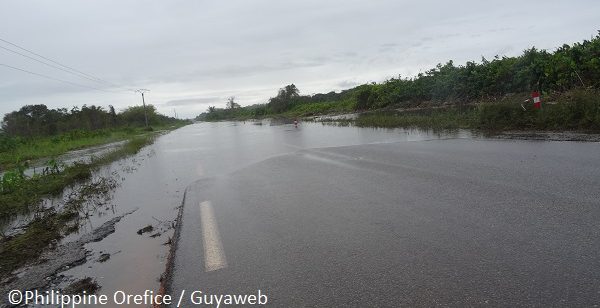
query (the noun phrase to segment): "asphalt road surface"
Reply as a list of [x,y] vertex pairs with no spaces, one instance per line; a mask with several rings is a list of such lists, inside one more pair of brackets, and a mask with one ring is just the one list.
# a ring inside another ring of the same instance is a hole
[[224,175],[200,179],[187,188],[168,291],[176,297],[185,289],[182,307],[191,307],[189,293],[199,289],[205,294],[267,294],[269,307],[324,307],[473,306],[592,306],[600,303],[600,143],[508,141],[453,139],[361,145],[303,150],[269,158]]

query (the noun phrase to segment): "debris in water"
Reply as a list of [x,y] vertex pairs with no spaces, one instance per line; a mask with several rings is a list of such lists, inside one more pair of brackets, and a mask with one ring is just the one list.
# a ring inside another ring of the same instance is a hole
[[152,232],[154,229],[152,225],[149,225],[137,231],[138,236],[139,235],[142,235],[143,233]]
[[99,258],[98,257],[97,262],[103,263],[104,262],[108,261],[110,259],[111,255],[108,253],[104,253],[102,254],[101,254]]

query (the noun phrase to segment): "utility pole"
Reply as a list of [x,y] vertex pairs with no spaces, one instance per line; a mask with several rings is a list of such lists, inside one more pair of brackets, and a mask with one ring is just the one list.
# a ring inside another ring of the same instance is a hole
[[148,121],[146,107],[145,103],[144,94],[145,92],[149,92],[151,90],[145,89],[139,89],[135,92],[141,93],[143,104],[144,114],[145,122],[145,126],[148,127]]

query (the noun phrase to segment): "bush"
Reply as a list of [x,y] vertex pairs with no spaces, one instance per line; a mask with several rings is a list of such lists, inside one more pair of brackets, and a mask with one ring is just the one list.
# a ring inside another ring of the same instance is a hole
[[479,105],[475,111],[474,121],[477,128],[483,129],[496,130],[520,128],[526,128],[532,125],[532,117],[535,111],[525,112],[519,103],[489,103],[485,104]]
[[5,135],[0,135],[0,152],[6,152],[14,150],[22,141],[21,138],[17,137],[12,137]]
[[578,129],[585,129],[600,130],[600,94],[596,91],[589,91],[577,90],[573,92],[573,101],[570,105],[571,115],[571,121],[576,124]]

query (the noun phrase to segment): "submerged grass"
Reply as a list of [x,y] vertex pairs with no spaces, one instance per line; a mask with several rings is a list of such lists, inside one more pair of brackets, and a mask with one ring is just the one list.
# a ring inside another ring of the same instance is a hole
[[514,100],[505,100],[498,102],[481,103],[474,107],[463,108],[453,107],[442,109],[430,109],[400,112],[394,111],[382,111],[362,114],[352,123],[361,127],[383,127],[387,128],[402,127],[407,128],[414,127],[432,129],[446,129],[469,128],[487,131],[526,130],[554,130],[600,132],[600,93],[592,90],[576,90],[564,94],[556,98],[554,102],[543,105],[542,109],[533,109],[531,105],[522,105],[522,101]]
[[111,162],[119,158],[135,154],[142,148],[151,143],[154,137],[150,135],[144,135],[132,139],[120,148],[110,152],[98,158],[87,164],[79,163],[66,167],[63,171],[55,173],[35,176],[22,181],[11,190],[0,193],[0,220],[5,219],[13,215],[29,211],[39,204],[41,200],[44,196],[52,196],[61,193],[65,187],[90,178],[93,171],[100,166]]
[[[115,160],[138,153],[143,147],[153,142],[155,136],[147,134],[132,139],[122,147],[86,164],[77,164],[67,167],[62,171],[58,173],[36,176],[25,180],[15,189],[0,194],[0,219],[6,219],[16,214],[36,210],[44,197],[59,195],[66,187],[90,178],[94,170]],[[36,258],[53,243],[74,229],[70,222],[79,217],[79,207],[84,202],[72,202],[60,212],[52,209],[38,213],[39,217],[31,222],[23,233],[4,239],[0,242],[0,277],[4,277],[10,274],[14,270]],[[93,193],[85,192],[81,194],[81,198],[85,198]],[[87,188],[84,184],[83,189]]]
[[402,127],[409,128],[414,127],[438,129],[456,129],[469,127],[470,119],[470,112],[460,112],[455,109],[451,110],[423,112],[417,113],[381,113],[363,114],[356,119],[355,124],[360,127],[383,127],[387,128]]
[[6,239],[0,243],[0,277],[4,277],[8,275],[13,271],[31,260],[36,258],[52,243],[60,239],[63,234],[61,230],[65,227],[70,220],[75,218],[78,213],[69,212],[61,213],[51,212],[31,222],[25,232],[11,238]]

